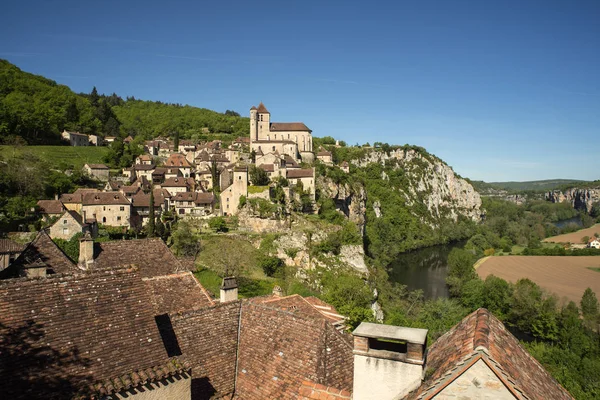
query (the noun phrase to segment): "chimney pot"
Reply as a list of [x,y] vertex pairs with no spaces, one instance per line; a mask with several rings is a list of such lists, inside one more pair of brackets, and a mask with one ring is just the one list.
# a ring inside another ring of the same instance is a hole
[[78,267],[84,270],[88,270],[92,268],[94,263],[94,242],[89,231],[88,231],[79,239],[80,243],[80,251],[78,263]]

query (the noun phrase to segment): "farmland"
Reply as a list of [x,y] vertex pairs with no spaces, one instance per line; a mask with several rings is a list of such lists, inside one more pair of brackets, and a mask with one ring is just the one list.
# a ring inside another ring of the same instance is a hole
[[23,156],[27,157],[32,156],[48,163],[52,168],[64,170],[65,169],[79,169],[86,163],[102,163],[104,155],[108,152],[108,148],[91,146],[87,147],[59,146],[23,146],[19,147],[7,146],[0,146],[0,156],[5,159],[17,156]]
[[550,292],[557,294],[560,298],[565,297],[569,300],[579,302],[585,289],[589,287],[596,293],[600,293],[600,273],[592,268],[600,268],[600,257],[596,256],[498,256],[490,257],[480,264],[476,271],[482,279],[492,274],[513,283],[522,278],[528,278]]
[[600,224],[593,225],[595,226],[574,232],[566,234],[545,238],[543,242],[560,243],[583,244],[582,239],[584,236],[593,237],[595,233],[600,234]]

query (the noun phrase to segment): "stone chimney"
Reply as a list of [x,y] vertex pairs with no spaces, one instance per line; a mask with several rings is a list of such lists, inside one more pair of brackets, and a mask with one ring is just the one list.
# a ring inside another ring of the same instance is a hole
[[278,297],[282,297],[283,295],[283,291],[281,287],[277,285],[275,285],[272,291],[273,296]]
[[78,263],[78,267],[83,270],[88,270],[92,268],[94,263],[94,242],[91,237],[90,232],[87,232],[79,239],[80,243],[80,250]]
[[235,277],[224,277],[220,289],[220,302],[222,303],[227,302],[234,301],[238,299],[238,285]]
[[411,391],[419,387],[424,376],[426,353],[427,329],[422,329],[401,327],[363,322],[353,331],[354,341],[354,369],[353,400],[378,399],[382,400],[402,398]]

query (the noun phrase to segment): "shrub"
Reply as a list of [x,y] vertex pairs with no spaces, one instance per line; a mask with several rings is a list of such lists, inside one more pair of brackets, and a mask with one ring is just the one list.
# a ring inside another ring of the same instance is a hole
[[267,276],[271,277],[281,270],[284,266],[284,262],[280,258],[272,256],[263,256],[259,263],[264,272]]
[[218,232],[224,232],[228,231],[227,224],[224,217],[220,216],[212,218],[208,221],[209,228],[210,227],[213,231]]

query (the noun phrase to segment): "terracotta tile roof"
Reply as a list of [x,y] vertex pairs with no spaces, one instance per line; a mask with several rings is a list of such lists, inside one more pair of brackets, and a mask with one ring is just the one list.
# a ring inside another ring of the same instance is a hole
[[287,178],[297,178],[312,177],[314,176],[313,171],[312,169],[289,169],[287,172]]
[[83,205],[130,205],[129,201],[124,196],[121,192],[97,192],[95,193],[87,193],[83,195],[82,202]]
[[178,192],[171,200],[175,202],[182,201],[186,201],[184,202],[193,201],[196,205],[203,204],[211,204],[214,202],[215,198],[213,193],[188,192]]
[[10,239],[0,238],[0,254],[13,253],[19,253],[23,251],[25,247],[25,246],[14,241]]
[[144,282],[151,294],[155,315],[166,314],[174,314],[214,305],[216,303],[212,298],[196,279],[191,272],[187,271],[169,275],[159,276],[151,278],[145,278]]
[[248,137],[239,137],[233,141],[236,143],[250,143],[250,138]]
[[252,110],[256,110],[258,109],[254,106],[253,106],[249,109]]
[[299,400],[346,400],[350,400],[352,396],[351,392],[346,390],[342,390],[335,388],[326,386],[309,381],[303,381],[298,391],[299,396],[296,398]]
[[270,124],[269,130],[277,132],[278,131],[305,131],[312,132],[304,123],[300,122],[282,123],[284,122],[274,122]]
[[258,105],[257,112],[260,113],[268,113],[270,114],[263,103],[264,102],[260,102],[259,107]]
[[132,164],[134,165],[130,168],[133,170],[138,171],[148,171],[153,170],[156,168],[155,165],[151,164]]
[[[12,337],[0,355],[0,374],[3,378],[2,395],[12,399],[24,399],[37,398],[42,391],[45,398],[70,398],[83,385],[105,382],[113,378],[156,367],[166,367],[170,361],[159,334],[152,307],[143,306],[151,303],[150,296],[138,273],[131,269],[71,275],[57,275],[43,279],[17,279],[0,282],[0,337]],[[102,386],[127,386],[125,382],[114,379]],[[165,374],[172,372],[168,369]]]
[[166,168],[162,167],[156,167],[154,171],[152,173],[153,177],[155,175],[164,175],[166,171]]
[[191,365],[194,391],[206,395],[200,398],[217,398],[234,393],[235,386],[236,356],[238,349],[238,331],[240,316],[240,300],[226,303],[218,303],[212,306],[171,316],[172,325],[176,335],[182,354],[180,358]]
[[324,149],[320,150],[317,154],[317,156],[327,157],[328,156],[332,156],[332,153],[326,150],[322,150]]
[[[133,208],[134,207],[150,207],[150,193],[145,193],[140,191],[131,198]],[[166,199],[172,197],[166,189],[153,189],[154,199],[154,207],[157,208],[161,207],[164,203]]]
[[107,170],[110,168],[104,164],[85,164],[91,169],[98,169]]
[[74,273],[80,271],[75,264],[52,240],[46,232],[42,230],[37,235],[33,241],[27,245],[23,251],[11,265],[0,273],[0,279],[11,278],[21,276],[24,269],[35,267],[45,267],[53,273]]
[[97,189],[78,188],[80,189],[76,189],[73,193],[69,194],[63,194],[61,195],[60,200],[63,204],[68,203],[82,203],[84,194],[94,193],[98,193],[101,192]]
[[274,172],[275,168],[274,169],[274,164],[262,164],[258,167],[260,168],[267,172]]
[[162,187],[190,187],[190,178],[176,177],[171,177],[166,179],[164,183],[161,184]]
[[195,158],[195,160],[197,160],[201,162],[209,162],[210,160],[210,156],[206,150],[202,150]]
[[408,395],[406,399],[432,399],[445,387],[464,372],[468,367],[478,360],[482,359],[517,399],[572,399],[571,395],[528,353],[502,323],[486,309],[480,308],[466,317],[458,324],[436,341],[429,350],[427,358],[427,369],[434,372],[415,392]]
[[151,277],[170,274],[185,270],[171,251],[160,238],[146,238],[148,239],[125,240],[97,243],[95,243],[96,251],[95,264],[95,268],[113,268],[125,265],[134,265],[139,268],[139,274],[143,277]]
[[290,156],[286,154],[285,156],[284,154],[284,159],[288,168],[291,167],[297,167],[298,165],[294,159]]
[[152,156],[151,156],[147,154],[143,154],[138,157],[140,160],[141,161],[151,161],[153,160]]
[[124,194],[127,195],[133,195],[139,192],[140,191],[140,187],[137,185],[131,185],[127,186],[121,186],[119,190]]
[[189,162],[182,153],[174,153],[169,156],[169,158],[165,161],[165,165],[169,167],[191,167],[190,163]]
[[124,186],[123,182],[113,180],[109,180],[107,183],[110,188],[110,190],[115,191],[119,190],[122,186]]
[[37,203],[41,213],[46,214],[61,214],[65,209],[61,201],[57,200],[39,200]]
[[333,387],[348,391],[352,390],[353,374],[353,362],[352,345],[340,332],[317,311],[299,296],[290,296],[261,304],[260,301],[246,301],[242,302],[236,395],[244,399],[298,399],[304,381],[310,381],[328,387]]

